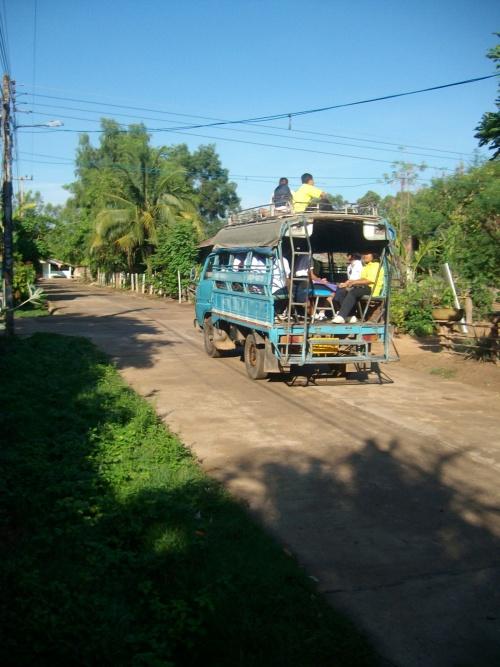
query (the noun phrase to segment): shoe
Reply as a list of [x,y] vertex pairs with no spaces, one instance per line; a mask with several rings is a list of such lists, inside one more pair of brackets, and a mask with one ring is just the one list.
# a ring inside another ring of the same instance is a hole
[[340,315],[336,315],[332,320],[333,323],[343,324],[345,323],[345,319],[341,316]]
[[276,316],[279,321],[286,321],[287,319],[287,313],[282,313]]
[[325,312],[323,311],[321,311],[315,315],[314,320],[321,321],[325,319]]
[[352,316],[349,320],[349,323],[353,324],[358,322],[356,321],[358,321],[356,316]]

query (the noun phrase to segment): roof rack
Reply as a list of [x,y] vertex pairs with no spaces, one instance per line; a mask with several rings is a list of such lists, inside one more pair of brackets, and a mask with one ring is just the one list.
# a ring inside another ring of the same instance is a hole
[[272,218],[283,217],[293,215],[293,208],[289,203],[284,206],[277,207],[273,204],[266,204],[249,208],[231,214],[228,218],[228,224],[240,224],[254,222],[261,222]]
[[[294,215],[293,207],[290,203],[284,206],[277,207],[273,204],[266,204],[249,208],[233,213],[228,217],[227,224],[231,225],[236,224],[254,223],[263,222],[272,218],[280,218]],[[354,203],[346,203],[342,206],[331,204],[324,202],[317,202],[309,205],[304,213],[312,213],[316,212],[326,214],[338,213],[344,215],[378,216],[377,206],[361,205]]]

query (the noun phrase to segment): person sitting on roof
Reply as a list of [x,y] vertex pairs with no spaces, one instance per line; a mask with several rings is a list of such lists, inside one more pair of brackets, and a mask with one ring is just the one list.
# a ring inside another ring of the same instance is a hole
[[327,197],[326,193],[314,185],[314,180],[312,175],[308,173],[304,173],[301,177],[302,184],[297,191],[293,193],[293,202],[294,212],[304,212],[313,199],[322,199]]
[[275,188],[272,199],[272,203],[277,211],[281,211],[288,210],[292,199],[292,193],[288,184],[288,180],[285,176],[279,179],[279,185]]
[[[383,289],[384,283],[384,269],[380,263],[379,253],[373,252],[364,252],[362,255],[363,267],[360,279],[349,280],[340,284],[335,296],[334,303],[340,306],[339,312],[334,317],[332,321],[342,325],[351,314],[354,308],[361,297],[371,295],[375,297],[380,295]],[[352,324],[358,320],[353,314],[349,320]]]

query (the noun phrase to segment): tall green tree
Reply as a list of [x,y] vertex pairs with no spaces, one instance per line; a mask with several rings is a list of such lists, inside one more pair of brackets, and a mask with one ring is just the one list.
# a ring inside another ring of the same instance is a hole
[[192,154],[184,143],[167,149],[168,157],[185,169],[187,176],[196,195],[197,206],[200,214],[205,223],[208,234],[214,233],[222,225],[224,220],[230,212],[237,211],[241,203],[236,192],[236,183],[229,181],[229,173],[227,169],[223,168],[219,157],[213,144],[200,146]]
[[28,191],[23,198],[23,202],[17,201],[14,213],[14,249],[18,261],[32,263],[36,270],[40,270],[40,260],[47,259],[51,253],[49,238],[60,214],[61,207],[55,207],[49,204],[45,204],[39,192]]
[[[476,129],[475,137],[479,139],[479,146],[488,146],[489,149],[494,151],[493,155],[491,159],[495,159],[499,157],[500,153],[500,93],[495,100],[497,110],[493,112],[488,112],[484,113],[480,122]],[[487,57],[495,63],[497,72],[500,68],[500,45],[497,45],[488,51]],[[500,37],[500,33],[495,33],[497,37]],[[500,91],[500,81],[497,89]]]
[[392,201],[388,210],[389,218],[397,232],[399,272],[403,284],[414,279],[413,256],[415,243],[409,225],[409,218],[413,196],[411,191],[417,182],[419,173],[425,170],[427,165],[423,164],[417,165],[403,161],[395,161],[392,170],[389,174],[384,174],[384,178],[387,183],[399,185],[400,191]]
[[500,162],[490,161],[478,167],[474,167],[463,173],[457,173],[446,178],[434,179],[429,187],[423,188],[414,194],[408,221],[411,232],[421,244],[432,242],[433,253],[422,259],[421,268],[427,270],[439,270],[444,262],[449,262],[454,272],[472,292],[478,306],[485,295],[484,288],[494,288],[500,286],[500,219],[498,215],[500,208]]
[[380,195],[372,190],[368,190],[364,195],[357,200],[357,204],[361,206],[366,206],[377,207],[380,203],[382,199]]
[[[107,206],[100,211],[96,217],[95,232],[92,247],[98,251],[107,245],[112,244],[125,253],[130,267],[139,262],[148,265],[150,257],[158,242],[158,234],[161,227],[172,226],[176,221],[187,220],[200,230],[201,226],[192,196],[187,189],[183,171],[161,162],[161,151],[149,148],[140,155],[139,167],[123,167],[121,183],[114,193],[109,193]],[[129,153],[128,158],[132,161],[134,156]]]

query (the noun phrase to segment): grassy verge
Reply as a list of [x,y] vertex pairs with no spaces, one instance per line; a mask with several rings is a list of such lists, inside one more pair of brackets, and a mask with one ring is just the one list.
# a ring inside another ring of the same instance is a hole
[[353,627],[326,604],[292,558],[288,557],[215,482],[208,479],[182,444],[163,427],[148,404],[127,388],[103,355],[87,340],[39,333],[26,340],[0,341],[2,471],[0,479],[1,617],[0,660],[7,665],[111,665],[156,666],[225,665],[356,666],[376,664],[373,651]]
[[24,308],[14,311],[14,315],[16,318],[39,317],[44,317],[50,315],[49,311],[47,307],[33,307],[29,308]]

